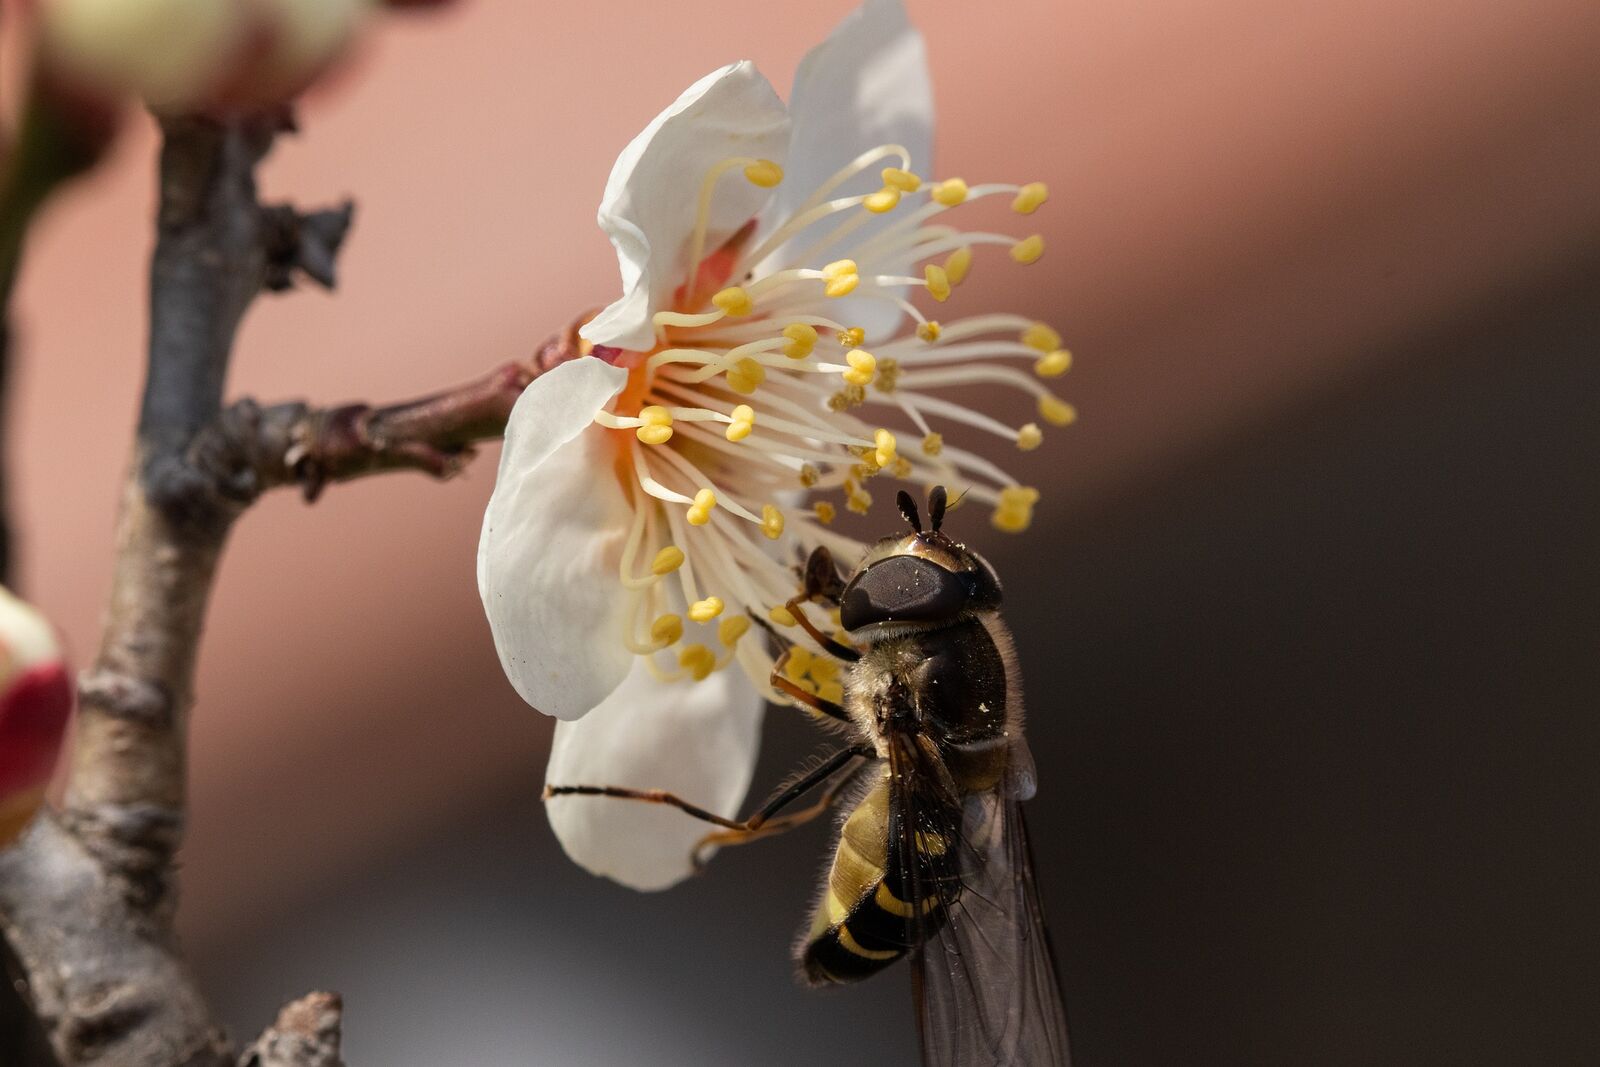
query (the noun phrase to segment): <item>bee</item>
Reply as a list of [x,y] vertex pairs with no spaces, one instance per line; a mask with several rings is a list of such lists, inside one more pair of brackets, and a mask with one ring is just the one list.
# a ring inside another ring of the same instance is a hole
[[[928,498],[930,529],[924,530],[916,503],[902,491],[897,502],[911,532],[877,541],[847,580],[840,577],[826,548],[817,548],[801,570],[801,590],[785,607],[822,650],[845,664],[842,702],[828,701],[784,676],[785,651],[771,675],[773,686],[836,724],[852,742],[777,794],[748,820],[728,820],[664,792],[601,786],[552,786],[545,795],[601,795],[665,803],[719,826],[700,846],[742,843],[796,826],[844,800],[833,860],[794,953],[802,978],[815,987],[860,981],[909,956],[924,1065],[931,1067],[1052,1067],[1069,1063],[1066,1017],[1051,948],[1039,904],[1021,804],[1035,793],[1035,768],[1023,737],[1020,679],[1011,634],[1000,617],[1001,585],[990,563],[941,531],[948,499],[944,487],[934,487]],[[823,633],[805,614],[806,602],[837,609],[848,644]],[[822,799],[804,812],[781,814],[797,799],[821,787]]]

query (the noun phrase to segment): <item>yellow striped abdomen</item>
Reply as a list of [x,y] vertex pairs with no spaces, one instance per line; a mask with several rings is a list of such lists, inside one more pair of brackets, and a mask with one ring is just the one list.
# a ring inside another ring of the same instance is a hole
[[[898,832],[898,819],[891,814],[889,783],[885,777],[862,798],[843,825],[827,883],[800,953],[805,976],[815,985],[865,979],[897,960],[943,920],[938,885],[945,885],[946,904],[956,896],[960,882],[952,877],[954,857],[946,855],[946,837],[930,833],[916,835],[916,878],[903,878],[898,856],[890,858],[891,825]],[[913,895],[909,885],[916,885],[921,895],[915,906],[907,898]]]

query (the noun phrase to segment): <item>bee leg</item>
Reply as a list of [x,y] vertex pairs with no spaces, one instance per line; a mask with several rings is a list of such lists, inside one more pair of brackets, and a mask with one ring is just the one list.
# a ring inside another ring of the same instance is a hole
[[[703,865],[699,853],[711,839],[725,833],[742,840],[760,834],[764,827],[768,833],[775,833],[801,823],[772,819],[782,809],[832,776],[854,759],[872,757],[876,752],[863,746],[854,746],[839,751],[779,793],[747,820],[739,821],[720,816],[664,790],[588,785],[546,785],[543,794],[544,801],[559,796],[589,796],[633,800],[672,806],[693,817],[725,828],[696,844],[691,856],[696,869]],[[838,788],[830,791],[824,799],[830,801]],[[776,822],[786,822],[780,828]]]
[[744,829],[745,823],[723,817],[682,799],[667,791],[654,789],[637,789],[613,786],[579,785],[546,785],[541,798],[546,801],[557,796],[587,796],[616,798],[668,805],[676,808],[695,818],[730,829]]
[[823,715],[838,721],[847,723],[851,721],[846,710],[840,705],[808,692],[800,686],[775,670],[769,681],[772,686],[788,695],[801,704]]
[[851,663],[860,659],[860,652],[851,646],[844,644],[821,632],[805,614],[801,607],[809,598],[804,592],[786,602],[785,607],[797,624],[821,646],[823,650],[837,658]]
[[730,828],[709,833],[694,846],[691,857],[696,870],[702,869],[709,857],[705,853],[709,847],[743,844],[790,830],[809,822],[832,807],[839,795],[854,776],[850,774],[839,775],[814,804],[802,810],[779,816],[782,809],[818,785],[833,777],[854,759],[871,757],[877,754],[867,747],[854,747],[842,750],[777,794],[738,828]]
[[807,691],[783,673],[783,669],[794,647],[791,645],[777,660],[769,677],[769,684],[788,695],[798,702],[821,714],[842,722],[850,722],[848,714],[842,706],[835,702],[826,700],[815,694]]

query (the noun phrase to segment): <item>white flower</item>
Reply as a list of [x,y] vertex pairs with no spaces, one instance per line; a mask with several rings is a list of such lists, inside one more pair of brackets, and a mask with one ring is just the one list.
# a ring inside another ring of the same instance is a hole
[[[966,275],[980,246],[1002,245],[1019,264],[1039,258],[1043,239],[954,229],[945,214],[964,201],[1005,194],[1022,215],[1044,202],[1045,187],[921,180],[931,148],[932,102],[923,44],[896,0],[871,0],[802,61],[788,110],[750,62],[732,64],[698,81],[626,147],[610,175],[598,217],[618,253],[624,294],[581,329],[591,353],[556,367],[532,383],[514,409],[477,559],[480,591],[506,674],[527,702],[558,719],[548,781],[661,788],[730,816],[743,800],[752,774],[762,700],[791,703],[767,683],[774,663],[747,612],[793,628],[783,604],[798,592],[793,566],[818,544],[853,565],[863,546],[831,530],[836,505],[825,497],[806,510],[783,506],[802,490],[835,495],[852,511],[870,508],[874,476],[950,486],[994,507],[994,524],[1013,532],[1027,526],[1037,494],[976,453],[943,445],[936,425],[959,422],[1029,450],[1043,437],[1035,423],[1013,426],[934,392],[983,382],[1012,386],[1033,398],[1042,419],[1064,426],[1073,410],[1036,380],[1061,374],[1070,360],[1054,330],[1016,315],[992,314],[941,324],[928,320],[906,297],[925,292],[941,303]],[[690,847],[708,828],[671,809],[635,802],[566,797],[550,801],[549,816],[564,847],[583,867],[638,888],[663,888],[688,874]],[[837,701],[841,682],[830,659],[799,654],[785,670],[803,689]],[[812,607],[814,624],[836,630],[837,620]]]

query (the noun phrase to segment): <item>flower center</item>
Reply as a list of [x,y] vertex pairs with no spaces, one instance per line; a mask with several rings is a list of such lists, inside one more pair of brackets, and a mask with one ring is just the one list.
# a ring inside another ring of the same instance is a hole
[[[1018,264],[1033,264],[1043,252],[1043,238],[960,230],[940,220],[965,201],[1010,194],[1016,213],[1031,214],[1048,196],[1043,183],[970,185],[958,178],[924,183],[901,146],[884,145],[863,154],[819,185],[792,214],[758,236],[753,222],[708,254],[704,244],[717,185],[735,170],[759,187],[777,186],[784,173],[771,161],[734,157],[712,166],[702,183],[688,261],[694,270],[677,289],[673,307],[655,314],[657,346],[648,353],[595,352],[630,371],[627,386],[595,423],[617,433],[619,474],[634,509],[619,576],[632,601],[625,641],[664,677],[703,678],[737,659],[770,699],[781,699],[766,683],[773,663],[759,641],[742,641],[756,611],[778,626],[796,625],[783,604],[797,592],[795,574],[771,544],[780,541],[796,558],[822,544],[846,561],[860,557],[863,545],[830,529],[840,504],[865,515],[873,503],[872,481],[885,476],[928,486],[941,482],[993,507],[992,524],[1013,533],[1026,529],[1039,494],[975,451],[946,445],[936,425],[960,424],[1031,451],[1044,440],[1037,422],[1016,426],[942,394],[977,384],[999,384],[1031,396],[1040,419],[1059,427],[1074,422],[1074,410],[1039,381],[1064,374],[1072,360],[1054,329],[1018,315],[990,314],[944,323],[929,319],[907,298],[922,292],[943,303],[971,272],[977,248],[1000,244]],[[916,325],[904,336],[872,339],[850,316],[877,301],[892,304]],[[825,659],[790,655],[784,671],[813,693],[838,684]],[[883,187],[866,195],[834,196],[846,182],[878,165]],[[819,629],[838,629],[837,618],[813,604]],[[808,508],[780,506],[804,491],[820,497]],[[1013,363],[1031,361],[1031,374]]]

